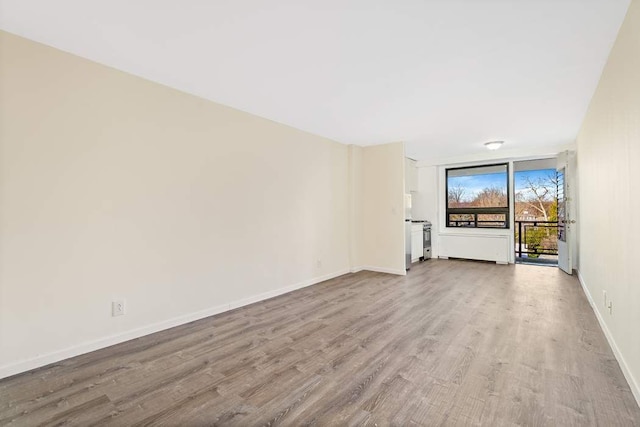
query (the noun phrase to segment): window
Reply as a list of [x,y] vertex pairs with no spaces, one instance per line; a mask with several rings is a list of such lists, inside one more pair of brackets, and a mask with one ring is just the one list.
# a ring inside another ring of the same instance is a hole
[[508,163],[491,165],[446,169],[446,192],[447,196],[446,215],[446,227],[492,228],[509,228],[509,212]]

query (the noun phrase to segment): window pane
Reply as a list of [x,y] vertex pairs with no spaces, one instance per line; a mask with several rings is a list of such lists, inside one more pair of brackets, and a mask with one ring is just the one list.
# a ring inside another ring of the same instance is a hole
[[499,164],[446,169],[447,197],[446,213],[447,217],[446,226],[451,227],[496,228],[509,228],[508,166],[509,164]]
[[495,228],[506,228],[506,214],[478,214],[478,227]]
[[507,172],[507,164],[502,165],[498,165],[474,167],[447,170],[448,208],[471,208],[478,207],[482,208],[499,207],[508,207],[507,184],[508,177]]
[[467,227],[490,228],[507,228],[507,214],[493,213],[489,214],[448,214],[448,227]]
[[475,227],[474,214],[449,214],[448,227]]

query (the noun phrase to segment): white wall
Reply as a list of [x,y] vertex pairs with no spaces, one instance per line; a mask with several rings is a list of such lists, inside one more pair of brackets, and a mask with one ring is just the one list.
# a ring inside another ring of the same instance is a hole
[[[349,158],[347,146],[185,94],[0,31],[0,206],[0,377],[211,314],[347,272],[350,268],[349,221]],[[127,315],[112,319],[109,307],[113,298],[126,298]]]
[[[515,259],[513,248],[513,230],[467,229],[451,229],[446,227],[444,210],[445,202],[445,168],[496,163],[508,163],[513,171],[513,162],[540,159],[554,157],[558,152],[576,148],[572,145],[566,145],[548,146],[523,150],[510,150],[507,146],[497,151],[487,151],[486,153],[445,159],[438,158],[435,152],[433,158],[421,159],[418,163],[418,170],[420,186],[417,202],[419,215],[423,214],[434,223],[432,235],[433,243],[433,256],[452,256],[463,257],[473,255],[474,258],[496,260],[513,263]],[[492,256],[488,256],[482,250],[483,243],[502,248]],[[471,245],[472,253],[459,251],[458,248],[464,248]],[[511,199],[511,218],[513,218],[514,208]],[[460,236],[470,236],[470,240],[459,239]],[[513,189],[513,177],[510,175],[510,185]],[[498,244],[495,239],[501,239]],[[510,192],[509,198],[514,197]],[[453,236],[452,240],[446,237]]]
[[[532,157],[506,158],[499,156],[492,160],[436,166],[429,165],[425,160],[418,169],[418,173],[420,185],[419,192],[413,195],[414,205],[414,218],[427,219],[433,222],[433,256],[469,258],[511,263],[515,262],[513,229],[507,230],[477,229],[452,229],[446,227],[445,214],[445,170],[450,167],[457,167],[499,162],[508,162],[510,173],[520,164],[525,163],[529,166],[544,167],[555,167],[557,162],[555,158],[540,160],[550,155],[541,153]],[[569,236],[572,253],[572,260],[573,268],[577,270],[579,254],[577,243],[579,223],[577,208],[578,193],[577,195],[578,182],[576,175],[576,164],[572,161],[570,172],[566,179],[570,182],[569,196],[572,200],[572,208],[571,219],[578,220]],[[513,191],[509,193],[510,203],[510,214],[513,222],[514,210]],[[513,189],[513,173],[509,175],[509,187]],[[487,251],[483,250],[483,245],[488,245],[493,250]],[[461,239],[460,236],[466,236],[470,239]]]
[[[432,161],[426,160],[419,162],[418,172],[419,176],[419,192],[413,195],[414,205],[414,217],[433,221],[433,256],[454,257],[488,260],[513,263],[515,259],[513,248],[514,244],[513,229],[505,230],[481,229],[452,229],[446,227],[445,216],[445,170],[450,167],[478,165],[492,163],[508,163],[511,173],[518,162],[525,162],[530,166],[534,165],[548,167],[556,167],[556,158],[548,159],[558,153],[548,154],[545,148],[536,154],[530,154],[536,152],[509,152],[510,155],[517,154],[521,156],[512,158],[497,154],[491,160],[479,156],[477,161],[442,165],[431,165]],[[573,255],[573,265],[576,269],[579,255],[577,244],[579,224],[575,224],[570,237]],[[569,195],[575,204],[578,198],[576,191],[578,186],[575,177],[576,165],[573,161],[570,174],[567,178],[572,184]],[[510,215],[513,222],[514,212],[513,191],[510,191]],[[512,172],[509,177],[511,190],[514,185]],[[572,218],[578,220],[578,212],[573,211]],[[560,151],[571,146],[558,146]],[[494,248],[489,251],[483,250],[484,246]]]
[[[504,263],[514,263],[513,229],[483,229],[461,228],[446,228],[446,169],[451,166],[446,165],[438,167],[438,190],[437,195],[438,201],[437,205],[441,207],[438,212],[438,257],[456,257],[470,259],[493,261]],[[503,162],[508,164],[510,173],[508,177],[510,188],[513,188],[513,177],[511,173],[514,165],[509,161]],[[513,218],[513,192],[509,191],[510,218]],[[455,166],[470,166],[483,163],[472,163]]]
[[[485,162],[477,162],[452,165],[433,166],[423,161],[418,169],[419,179],[419,193],[413,197],[416,201],[414,213],[416,217],[429,220],[433,223],[432,234],[432,257],[455,257],[496,261],[502,263],[513,262],[513,230],[479,229],[452,229],[446,227],[445,212],[446,201],[445,192],[445,168],[487,163]],[[511,162],[502,160],[507,163],[512,167]],[[508,196],[512,199],[512,193]]]
[[[579,231],[579,269],[581,280],[636,397],[640,403],[640,281],[636,264],[640,258],[640,229],[637,224],[640,205],[640,3],[636,0],[631,5],[609,58],[577,139],[578,153],[579,205],[580,222]],[[613,305],[612,315],[603,305],[603,293],[605,289]]]

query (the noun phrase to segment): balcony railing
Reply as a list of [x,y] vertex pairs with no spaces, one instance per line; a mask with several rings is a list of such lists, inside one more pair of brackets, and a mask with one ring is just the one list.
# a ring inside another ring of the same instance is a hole
[[557,237],[558,221],[539,221],[535,220],[529,221],[521,221],[515,220],[515,250],[517,258],[527,258],[533,260],[543,258],[557,258],[558,252]]

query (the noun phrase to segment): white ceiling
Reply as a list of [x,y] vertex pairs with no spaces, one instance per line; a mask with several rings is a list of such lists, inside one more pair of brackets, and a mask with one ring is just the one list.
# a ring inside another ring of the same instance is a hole
[[8,31],[193,94],[344,143],[366,145],[405,140],[408,155],[418,159],[454,157],[483,151],[482,142],[498,139],[506,141],[504,150],[570,144],[575,138],[630,0],[164,0],[0,0],[0,28]]

